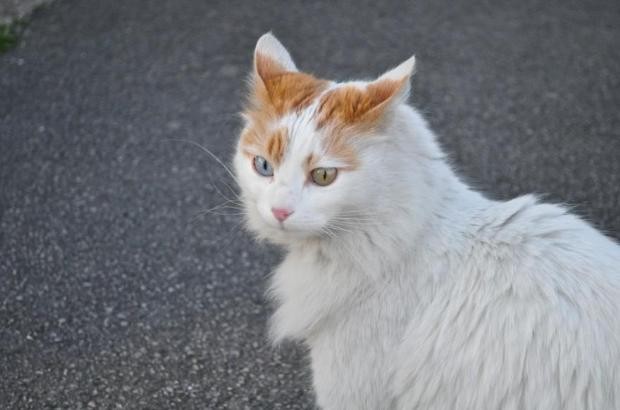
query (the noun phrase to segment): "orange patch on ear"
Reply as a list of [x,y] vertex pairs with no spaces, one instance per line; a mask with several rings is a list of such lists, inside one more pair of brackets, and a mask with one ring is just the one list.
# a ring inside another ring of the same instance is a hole
[[263,80],[286,72],[286,69],[280,64],[276,61],[269,57],[261,53],[257,52],[255,55],[255,62],[254,60],[256,74]]
[[327,81],[318,79],[309,74],[286,71],[284,67],[274,60],[260,53],[256,53],[254,79],[249,98],[249,103],[244,113],[249,122],[241,137],[241,145],[264,148],[274,162],[280,160],[286,147],[287,137],[286,130],[279,130],[280,136],[269,135],[270,125],[279,117],[283,116],[287,113],[302,109],[310,105],[322,92],[328,85]]
[[266,147],[266,152],[269,157],[274,164],[278,166],[281,162],[287,147],[288,141],[287,128],[281,128],[271,134],[267,142]]
[[326,93],[321,99],[318,110],[317,125],[319,129],[326,128],[325,150],[329,156],[342,160],[348,165],[348,169],[356,169],[359,165],[359,159],[351,142],[351,137],[361,130],[366,130],[375,126],[381,118],[391,99],[396,97],[408,79],[398,80],[384,79],[369,84],[364,89],[351,85],[340,87]]
[[255,68],[257,77],[255,81],[253,95],[255,109],[268,110],[277,116],[307,107],[327,86],[327,81],[318,79],[311,75],[299,72],[288,72],[282,66],[272,59],[257,52],[255,58]]
[[370,125],[376,122],[381,116],[391,98],[395,96],[405,83],[405,78],[401,81],[386,79],[369,84],[364,88],[359,88],[351,85],[338,88],[327,93],[321,100],[319,107],[318,125],[319,129],[329,123],[342,126],[347,126],[360,124]]

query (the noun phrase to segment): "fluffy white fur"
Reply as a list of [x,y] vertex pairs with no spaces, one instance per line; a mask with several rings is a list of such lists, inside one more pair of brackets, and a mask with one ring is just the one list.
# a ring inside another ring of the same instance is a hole
[[[531,194],[505,202],[490,200],[466,186],[450,168],[434,136],[419,113],[406,104],[406,93],[391,109],[384,126],[355,145],[362,164],[354,171],[340,173],[334,184],[324,187],[308,185],[301,163],[309,153],[324,155],[323,138],[315,123],[315,106],[283,118],[277,126],[287,126],[292,137],[281,168],[277,168],[273,179],[258,176],[247,157],[239,152],[234,162],[247,213],[248,226],[257,236],[284,246],[288,254],[272,276],[271,293],[277,305],[270,332],[275,341],[290,339],[300,341],[310,348],[314,387],[320,408],[331,409],[620,409],[620,247],[562,206],[541,203]],[[296,69],[289,55],[277,40],[269,34],[260,40],[257,48]],[[283,204],[294,207],[295,213],[281,226],[268,210]],[[396,76],[413,72],[413,59],[396,70]],[[322,166],[338,166],[337,160],[323,156]]]

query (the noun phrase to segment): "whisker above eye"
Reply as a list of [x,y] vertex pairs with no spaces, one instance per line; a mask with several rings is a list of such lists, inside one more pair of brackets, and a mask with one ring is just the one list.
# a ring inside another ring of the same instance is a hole
[[195,141],[187,139],[179,138],[169,138],[166,140],[188,143],[200,149],[207,154],[218,163],[237,184],[239,183],[238,179],[230,169],[220,158],[207,148]]
[[[247,212],[244,207],[243,200],[239,192],[232,187],[226,180],[220,179],[214,182],[210,177],[209,186],[225,201],[217,205],[198,212],[195,218],[205,215],[234,216],[246,216]],[[239,181],[232,171],[219,157],[206,147],[195,141],[187,139],[177,138],[169,138],[168,141],[177,141],[189,144],[200,149],[216,162],[237,185],[239,185]],[[223,192],[219,186],[220,182],[225,188]],[[227,212],[227,210],[232,211],[240,211],[238,212]]]

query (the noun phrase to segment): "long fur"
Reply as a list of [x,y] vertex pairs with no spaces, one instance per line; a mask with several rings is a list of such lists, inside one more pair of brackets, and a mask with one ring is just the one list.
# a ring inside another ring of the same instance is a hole
[[[392,108],[387,121],[368,143],[355,145],[362,164],[327,191],[299,187],[295,205],[306,210],[306,221],[290,231],[277,226],[260,207],[277,199],[278,174],[269,184],[256,175],[240,148],[234,163],[248,215],[248,228],[259,237],[283,245],[288,253],[273,275],[269,292],[277,307],[269,330],[274,341],[293,339],[309,347],[318,406],[327,409],[620,409],[620,246],[559,205],[544,204],[531,194],[505,202],[493,201],[470,189],[455,175],[423,118],[410,106],[401,101]],[[295,171],[306,154],[320,149],[320,135],[312,119],[317,107],[310,107],[278,121],[293,135],[279,175]]]

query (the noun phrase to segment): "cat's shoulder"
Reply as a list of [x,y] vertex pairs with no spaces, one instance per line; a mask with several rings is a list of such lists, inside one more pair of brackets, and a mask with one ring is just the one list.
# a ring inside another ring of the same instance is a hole
[[[535,195],[526,195],[504,202],[494,202],[480,212],[475,223],[469,249],[455,266],[455,271],[461,274],[458,289],[468,289],[464,293],[481,305],[497,297],[498,292],[505,292],[503,301],[493,310],[498,317],[509,316],[518,311],[544,311],[551,315],[557,325],[565,319],[588,312],[592,317],[617,317],[620,311],[617,301],[620,296],[620,247],[616,241],[607,237],[565,206],[542,202]],[[616,326],[612,333],[619,330]]]
[[564,205],[541,202],[536,195],[529,194],[506,201],[493,201],[479,213],[475,219],[476,232],[481,239],[497,245],[530,245],[536,242],[551,242],[564,238],[587,235],[591,239],[603,237],[603,235]]
[[561,259],[565,263],[569,261],[593,264],[620,263],[620,246],[573,212],[567,206],[542,202],[534,195],[525,195],[505,202],[493,202],[478,214],[473,225],[472,233],[478,248],[495,258],[503,259],[508,258],[521,260],[539,260]]

